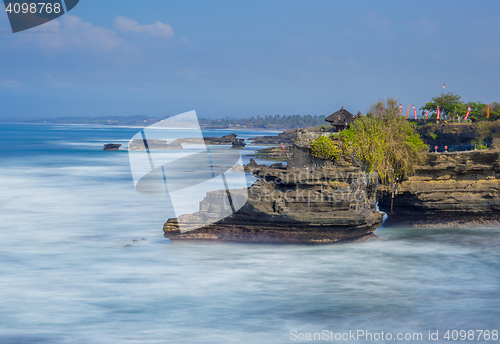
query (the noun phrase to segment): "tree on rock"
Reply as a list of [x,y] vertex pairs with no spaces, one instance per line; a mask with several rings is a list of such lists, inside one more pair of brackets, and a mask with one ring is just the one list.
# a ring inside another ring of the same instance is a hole
[[427,110],[436,112],[439,105],[441,115],[447,115],[451,117],[456,117],[459,112],[463,106],[463,101],[461,100],[461,96],[450,92],[451,93],[442,94],[438,97],[433,97],[431,102],[426,103],[421,109],[424,113]]
[[316,157],[322,159],[337,160],[342,150],[334,143],[332,139],[326,136],[320,136],[319,138],[312,142],[311,149],[311,154]]
[[424,162],[429,148],[422,140],[420,136],[412,126],[404,117],[400,116],[397,102],[392,97],[386,100],[375,103],[367,110],[367,115],[359,118],[351,124],[349,128],[340,133],[340,137],[343,142],[343,148],[344,154],[352,154],[358,157],[364,164],[368,172],[377,172],[381,182],[391,184],[397,180],[401,181],[413,172],[414,167]]

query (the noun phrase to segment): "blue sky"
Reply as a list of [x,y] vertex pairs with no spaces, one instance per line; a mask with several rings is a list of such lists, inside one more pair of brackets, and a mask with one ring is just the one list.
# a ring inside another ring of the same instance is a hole
[[443,91],[442,86],[446,82],[446,92],[459,93],[465,101],[500,102],[500,1],[224,1],[166,1],[162,0],[132,1],[82,0],[73,10],[59,19],[22,33],[11,34],[6,12],[0,13],[0,118],[58,117],[63,116],[146,115],[165,117],[195,109],[200,117],[243,117],[281,114],[328,115],[343,106],[355,114],[359,109],[364,113],[371,103],[392,95],[404,105],[413,104],[418,108]]

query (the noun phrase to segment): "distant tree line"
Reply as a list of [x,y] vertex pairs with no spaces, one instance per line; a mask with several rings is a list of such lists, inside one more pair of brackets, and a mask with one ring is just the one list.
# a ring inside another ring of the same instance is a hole
[[304,116],[300,115],[290,115],[286,116],[278,115],[270,116],[269,115],[262,117],[260,116],[243,119],[226,118],[224,119],[200,119],[200,124],[203,127],[232,127],[237,126],[257,128],[276,129],[287,129],[311,127],[315,127],[326,124],[324,115],[317,115],[313,116],[309,115]]
[[[315,127],[326,124],[324,115],[317,116],[305,115],[307,116],[295,115],[285,116],[277,115],[272,116],[260,116],[242,119],[227,118],[221,119],[199,119],[201,128],[219,128],[242,127],[272,129],[288,129],[310,127]],[[86,116],[71,116],[54,118],[19,120],[12,121],[12,122],[31,123],[45,123],[68,124],[94,124],[117,125],[125,125],[148,126],[161,120],[156,117],[141,115],[133,116],[102,116],[98,117]],[[4,122],[11,122],[11,120],[4,120]]]

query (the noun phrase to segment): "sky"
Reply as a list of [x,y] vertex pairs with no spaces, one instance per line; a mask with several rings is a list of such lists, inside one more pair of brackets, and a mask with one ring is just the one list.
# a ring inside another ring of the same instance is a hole
[[137,1],[81,0],[72,11],[58,19],[29,30],[12,34],[6,12],[0,13],[0,119],[21,119],[78,116],[145,115],[164,118],[194,109],[200,118],[243,117],[274,115],[329,115],[343,106],[352,113],[362,112],[379,99],[394,97],[406,108],[411,103],[418,109],[443,91],[461,95],[464,101],[500,102],[500,0],[471,1],[451,0],[431,1],[290,1],[225,1],[157,0]]

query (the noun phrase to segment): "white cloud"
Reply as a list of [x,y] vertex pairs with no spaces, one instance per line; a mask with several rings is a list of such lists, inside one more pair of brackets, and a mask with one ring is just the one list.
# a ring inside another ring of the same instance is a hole
[[391,26],[391,23],[389,19],[379,17],[375,11],[371,10],[369,10],[366,16],[368,22],[371,27],[376,30],[381,31],[385,31],[389,30]]
[[180,37],[179,40],[182,45],[189,47],[194,47],[194,45],[191,41],[191,40],[186,37]]
[[91,23],[83,21],[78,17],[67,14],[58,20],[54,20],[45,24],[32,29],[22,34],[15,35],[15,39],[12,44],[14,48],[34,43],[47,51],[52,52],[64,51],[76,48],[89,51],[104,52],[117,48],[122,43],[121,39],[117,37],[114,31],[109,29],[98,26],[93,26]]
[[12,88],[18,88],[23,86],[25,85],[21,82],[8,77],[1,77],[0,80],[0,85],[1,87]]
[[129,32],[136,33],[144,33],[149,34],[153,36],[160,37],[170,37],[174,36],[174,32],[171,26],[157,21],[153,24],[141,25],[136,21],[125,17],[117,16],[114,22],[116,29],[120,31],[125,33]]

